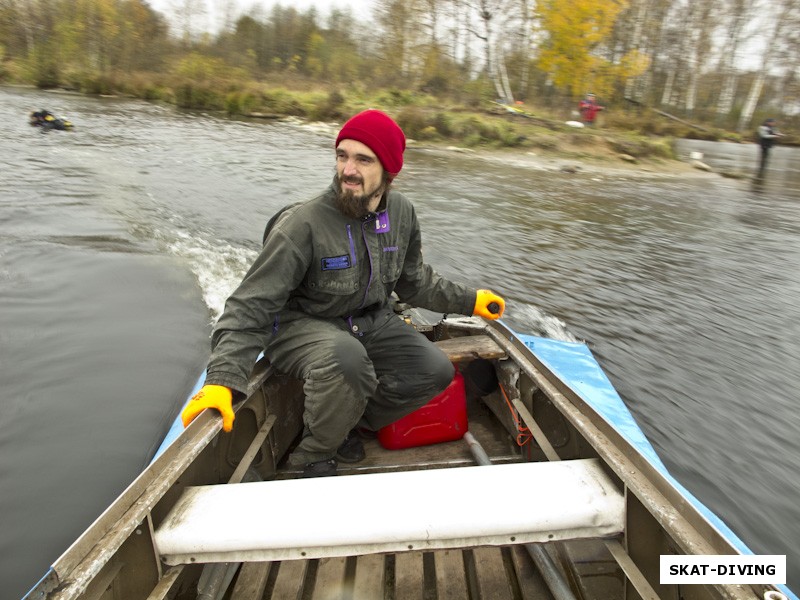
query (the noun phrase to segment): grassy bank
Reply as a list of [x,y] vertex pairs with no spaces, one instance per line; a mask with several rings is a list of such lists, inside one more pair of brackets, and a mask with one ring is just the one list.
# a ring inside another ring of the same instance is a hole
[[478,99],[469,105],[455,104],[432,96],[398,90],[383,90],[368,94],[355,90],[341,91],[318,88],[305,83],[291,87],[258,84],[222,91],[217,87],[188,82],[172,87],[159,87],[156,93],[138,94],[138,97],[167,102],[183,108],[215,111],[232,117],[260,118],[297,117],[305,120],[339,122],[365,108],[378,108],[392,115],[411,139],[420,144],[451,145],[473,149],[516,149],[547,156],[557,156],[577,160],[596,160],[633,163],[643,161],[651,163],[674,160],[673,138],[694,135],[690,127],[660,125],[649,122],[650,116],[639,116],[633,124],[628,114],[624,117],[603,116],[598,127],[578,129],[565,123],[575,118],[570,109],[555,110],[527,105],[507,107],[496,104],[489,99]]
[[[186,82],[170,88],[161,88],[157,98],[184,108],[218,111],[232,117],[270,118],[292,116],[308,120],[340,122],[359,111],[368,108],[383,109],[395,118],[409,137],[419,143],[453,145],[474,149],[497,149],[510,148],[577,159],[622,160],[627,162],[671,160],[675,158],[672,144],[674,137],[692,137],[695,132],[691,127],[658,125],[649,120],[655,115],[641,115],[632,123],[630,116],[602,118],[598,127],[578,129],[565,123],[576,118],[570,108],[556,110],[527,105],[505,107],[478,93],[469,104],[458,104],[429,95],[393,89],[381,90],[369,93],[354,88],[344,91],[324,89],[310,82],[294,81],[292,85],[253,84],[223,91],[221,86]],[[720,132],[710,137],[719,140],[725,133]]]
[[341,122],[364,108],[379,108],[391,114],[403,128],[409,138],[420,144],[455,146],[472,149],[513,149],[546,157],[556,157],[578,161],[598,161],[614,164],[644,164],[652,167],[676,160],[673,141],[677,138],[742,141],[738,135],[676,120],[655,111],[633,107],[610,107],[601,113],[596,128],[577,128],[566,124],[577,119],[572,105],[549,107],[526,104],[507,107],[495,103],[484,87],[466,95],[467,101],[458,104],[429,95],[401,90],[366,90],[355,84],[344,90],[331,89],[316,82],[298,78],[271,83],[246,81],[237,74],[226,73],[203,60],[195,64],[189,61],[168,77],[149,74],[132,74],[122,80],[73,77],[65,87],[73,91],[89,94],[120,95],[167,103],[183,108],[214,112],[234,118],[266,119],[292,116],[311,121]]

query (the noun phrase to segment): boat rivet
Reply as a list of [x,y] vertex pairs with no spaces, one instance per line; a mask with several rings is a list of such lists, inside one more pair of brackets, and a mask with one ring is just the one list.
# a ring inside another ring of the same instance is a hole
[[190,562],[195,563],[193,562],[197,562],[196,561],[195,557],[190,557]]
[[410,545],[409,543],[408,548],[410,550],[414,549],[413,548],[413,545]]
[[514,542],[516,540],[515,536],[511,536],[510,539],[510,541]]
[[302,551],[301,554],[301,556],[306,556],[306,552],[304,551]]

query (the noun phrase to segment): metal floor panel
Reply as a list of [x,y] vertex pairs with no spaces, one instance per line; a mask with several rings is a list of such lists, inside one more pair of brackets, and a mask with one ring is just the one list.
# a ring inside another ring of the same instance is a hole
[[[499,547],[483,547],[470,550],[446,550],[434,552],[415,552],[265,563],[256,565],[266,571],[266,586],[258,598],[265,600],[507,600],[551,600],[551,596],[522,546]],[[249,600],[250,596],[234,595],[231,600]]]
[[[477,464],[465,440],[458,440],[433,445],[395,450],[384,449],[376,439],[363,439],[366,455],[365,460],[353,464],[339,463],[338,473],[345,475],[364,473],[416,469],[468,466]],[[490,409],[480,402],[468,402],[469,430],[489,455],[494,463],[499,464],[523,461],[520,450],[509,435],[500,427]],[[276,479],[295,478],[300,475],[300,471],[291,469],[284,464],[279,466]]]

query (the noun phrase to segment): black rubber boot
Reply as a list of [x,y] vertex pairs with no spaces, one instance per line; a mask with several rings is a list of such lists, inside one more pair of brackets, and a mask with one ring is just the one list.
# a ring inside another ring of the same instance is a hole
[[310,478],[332,476],[337,475],[337,468],[338,464],[336,459],[329,459],[306,464],[303,470],[302,478]]
[[365,450],[362,441],[354,428],[348,434],[338,449],[336,456],[341,462],[350,463],[354,463],[362,461],[366,456]]

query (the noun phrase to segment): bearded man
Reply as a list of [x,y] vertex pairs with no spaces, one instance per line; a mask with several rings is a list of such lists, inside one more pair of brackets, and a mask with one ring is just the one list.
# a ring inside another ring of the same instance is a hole
[[[438,348],[394,313],[390,297],[393,292],[405,303],[443,313],[477,314],[493,320],[503,314],[504,300],[492,292],[470,288],[443,278],[422,260],[420,229],[412,203],[390,185],[402,168],[406,139],[399,125],[382,111],[366,110],[347,121],[336,138],[336,173],[332,185],[316,198],[281,209],[267,224],[262,251],[229,299],[212,335],[212,351],[204,386],[182,412],[185,426],[207,407],[223,414],[223,428],[229,432],[233,423],[232,401],[245,397],[250,371],[262,350],[276,369],[304,381],[303,436],[287,462],[302,469],[305,477],[335,475],[338,461],[357,462],[365,457],[363,445],[355,430],[375,431],[418,409],[444,390],[454,377],[454,367]],[[501,308],[496,313],[489,309],[492,302]]]

